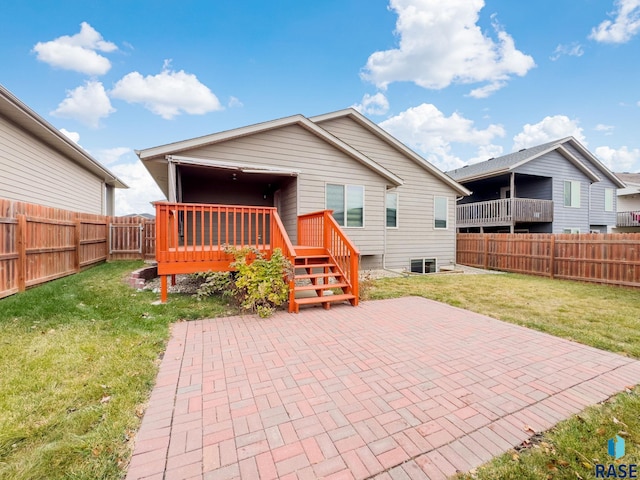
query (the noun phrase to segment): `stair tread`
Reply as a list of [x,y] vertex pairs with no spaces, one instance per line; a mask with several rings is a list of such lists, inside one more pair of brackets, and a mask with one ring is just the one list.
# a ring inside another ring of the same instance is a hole
[[350,285],[346,283],[335,283],[333,284],[320,284],[312,285],[296,286],[294,291],[299,291],[318,290],[336,288],[344,288]]
[[328,259],[329,255],[324,254],[320,254],[314,255],[316,254],[312,254],[310,255],[297,255],[295,259],[297,260],[316,259]]
[[337,267],[337,265],[333,263],[320,263],[316,264],[296,264],[293,266],[297,269],[302,268],[316,268],[333,267]]
[[347,301],[355,298],[354,294],[342,294],[338,295],[332,295],[317,297],[309,297],[297,299],[295,301],[298,305],[302,305],[332,302]]
[[343,277],[343,275],[337,272],[332,272],[330,273],[321,273],[301,274],[297,274],[295,275],[295,279],[302,279],[323,278],[328,278],[333,277],[337,278],[339,277]]

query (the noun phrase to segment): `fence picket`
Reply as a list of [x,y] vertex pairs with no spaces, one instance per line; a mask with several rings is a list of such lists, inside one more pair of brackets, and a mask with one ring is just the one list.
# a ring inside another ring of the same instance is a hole
[[556,278],[625,286],[640,287],[640,233],[596,234],[483,234],[458,233],[457,238],[457,263],[470,266],[519,273],[545,276]]
[[[0,298],[16,293],[30,287],[67,275],[75,273],[85,267],[108,260],[155,258],[155,220],[132,217],[115,217],[75,212],[0,198]],[[118,239],[120,251],[109,252],[109,224],[123,224],[132,229],[143,229],[143,236],[130,236],[128,243],[125,236]]]

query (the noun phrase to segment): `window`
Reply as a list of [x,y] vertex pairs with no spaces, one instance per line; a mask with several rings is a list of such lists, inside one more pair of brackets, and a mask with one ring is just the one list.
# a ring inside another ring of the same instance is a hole
[[327,184],[326,187],[326,208],[333,211],[333,217],[340,226],[353,227],[364,227],[364,186]]
[[604,207],[605,211],[610,212],[614,210],[613,206],[614,200],[614,189],[608,188],[605,189]]
[[580,229],[578,228],[564,228],[563,231],[563,233],[568,234],[578,234],[580,233]]
[[580,181],[564,181],[564,207],[571,207],[580,208]]
[[420,274],[429,273],[436,273],[436,258],[421,258],[419,259],[410,259],[411,268],[410,269],[411,273],[416,273]]
[[398,228],[398,192],[386,192],[386,227],[391,228]]
[[448,197],[434,197],[434,228],[441,229],[447,229],[447,223]]

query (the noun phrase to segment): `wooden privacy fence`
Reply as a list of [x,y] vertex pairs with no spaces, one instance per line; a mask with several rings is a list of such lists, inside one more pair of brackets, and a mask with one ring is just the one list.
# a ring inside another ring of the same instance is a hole
[[78,272],[83,268],[107,260],[142,259],[155,257],[155,221],[137,217],[114,217],[81,213],[10,200],[0,199],[0,298],[4,297],[45,282]]
[[476,234],[458,233],[457,238],[457,263],[470,266],[510,272],[545,276],[557,278],[635,287],[640,287],[640,233],[610,234]]

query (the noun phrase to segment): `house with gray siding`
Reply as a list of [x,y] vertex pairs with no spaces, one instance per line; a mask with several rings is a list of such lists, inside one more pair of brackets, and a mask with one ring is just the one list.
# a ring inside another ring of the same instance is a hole
[[297,224],[299,216],[322,210],[331,210],[334,219],[360,252],[360,269],[388,269],[413,271],[419,273],[432,272],[455,263],[456,237],[455,219],[456,199],[470,193],[467,189],[432,165],[353,108],[313,117],[298,115],[137,151],[139,157],[170,202],[186,203],[275,207],[294,246],[298,239]]
[[37,204],[80,212],[108,215],[114,215],[114,188],[128,188],[125,184],[84,150],[27,106],[0,84],[0,198]]
[[626,186],[617,190],[617,225],[615,231],[617,233],[631,233],[640,231],[640,173],[626,173],[616,173],[617,177],[624,182]]
[[624,187],[624,183],[572,136],[540,145],[447,172],[454,179],[472,191],[472,195],[459,199],[457,207],[457,228],[463,232],[496,232],[569,233],[610,232],[616,225],[616,190]]

